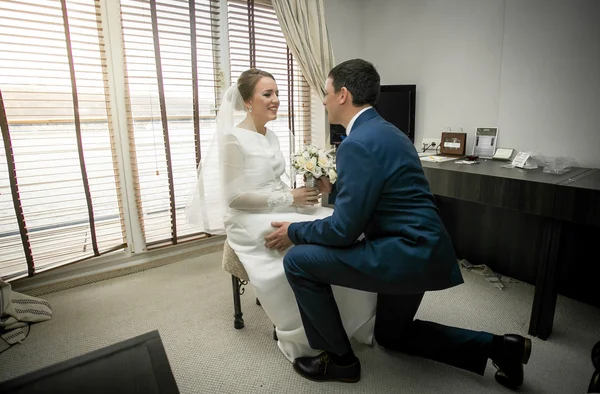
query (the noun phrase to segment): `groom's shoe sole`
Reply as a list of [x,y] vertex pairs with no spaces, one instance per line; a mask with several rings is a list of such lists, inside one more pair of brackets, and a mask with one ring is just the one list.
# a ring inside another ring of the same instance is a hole
[[331,382],[352,383],[358,383],[360,380],[360,378],[354,379],[314,379],[301,374],[297,371],[296,371],[299,375],[308,380],[315,382]]

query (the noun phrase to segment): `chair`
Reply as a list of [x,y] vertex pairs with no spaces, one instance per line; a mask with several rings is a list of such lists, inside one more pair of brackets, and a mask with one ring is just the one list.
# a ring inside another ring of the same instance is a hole
[[[226,240],[224,243],[222,266],[225,271],[231,274],[232,278],[232,285],[234,309],[234,329],[240,329],[244,327],[244,321],[242,316],[240,295],[244,293],[245,289],[242,287],[249,283],[249,278],[245,269],[237,256]],[[257,298],[257,304],[260,305],[260,304]]]
[[[225,271],[231,274],[232,278],[232,286],[234,309],[234,329],[242,329],[244,326],[243,314],[241,310],[241,302],[240,297],[245,291],[243,286],[248,285],[249,281],[248,275],[244,267],[235,252],[230,246],[225,240],[223,253],[222,266]],[[278,340],[274,324],[273,336],[274,340]],[[260,306],[260,302],[258,298],[256,298],[256,304]]]

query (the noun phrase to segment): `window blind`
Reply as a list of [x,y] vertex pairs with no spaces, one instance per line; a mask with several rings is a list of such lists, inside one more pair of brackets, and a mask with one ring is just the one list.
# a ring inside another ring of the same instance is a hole
[[0,277],[12,277],[27,273],[31,275],[41,270],[123,248],[126,244],[118,184],[118,175],[107,93],[106,59],[104,47],[104,34],[100,21],[99,2],[92,0],[73,0],[51,1],[18,0],[0,2],[0,123],[2,134],[0,162]]
[[[251,67],[256,67],[274,75],[280,91],[280,104],[278,119],[267,125],[278,135],[282,151],[288,156],[286,172],[290,176],[290,158],[292,153],[310,141],[311,108],[310,95],[310,88],[301,73],[289,50],[270,1],[266,0],[228,0],[228,21],[231,82],[236,83],[237,79],[242,72]],[[295,182],[290,179],[290,183]]]
[[121,0],[122,27],[125,55],[130,147],[139,215],[147,245],[151,247],[166,242],[174,244],[183,238],[194,235],[195,229],[186,223],[185,206],[196,177],[196,167],[207,148],[215,128],[215,115],[221,86],[219,43],[219,0]]

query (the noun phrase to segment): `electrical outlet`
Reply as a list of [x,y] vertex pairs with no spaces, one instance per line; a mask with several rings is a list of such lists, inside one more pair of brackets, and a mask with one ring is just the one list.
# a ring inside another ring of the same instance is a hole
[[421,151],[437,151],[441,143],[441,138],[423,138],[422,140],[422,144]]

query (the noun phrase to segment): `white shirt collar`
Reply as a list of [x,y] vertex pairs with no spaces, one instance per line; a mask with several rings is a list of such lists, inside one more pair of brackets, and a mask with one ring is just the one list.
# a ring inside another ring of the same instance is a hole
[[348,126],[346,129],[346,135],[349,135],[354,124],[356,120],[362,113],[371,108],[373,108],[372,106],[368,106],[360,111],[352,118],[348,124]]

